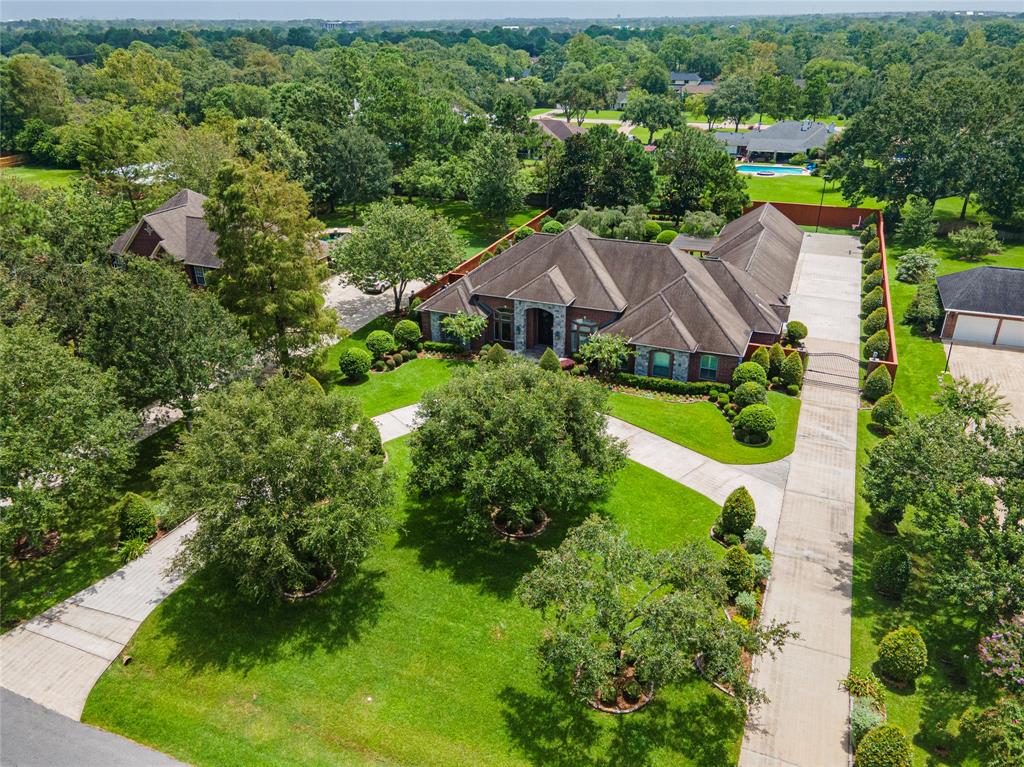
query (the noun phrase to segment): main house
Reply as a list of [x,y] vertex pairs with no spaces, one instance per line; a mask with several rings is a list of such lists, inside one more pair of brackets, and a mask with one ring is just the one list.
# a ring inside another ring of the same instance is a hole
[[757,131],[738,132],[732,131],[720,131],[715,133],[715,137],[723,144],[730,155],[744,157],[753,160],[788,161],[794,154],[807,154],[811,149],[824,148],[835,131],[835,125],[821,122],[787,120],[779,122]]
[[637,374],[684,380],[729,381],[735,366],[744,359],[752,345],[777,341],[789,316],[788,298],[803,238],[801,230],[771,205],[762,205],[727,225],[708,247],[697,254],[671,245],[601,238],[577,225],[555,235],[535,233],[488,261],[419,305],[423,336],[436,341],[447,341],[440,322],[444,316],[462,312],[487,317],[487,326],[480,343],[499,343],[519,353],[551,347],[560,357],[571,357],[596,332],[620,334],[630,343],[632,355],[626,368]]
[[193,285],[205,286],[208,272],[221,268],[222,260],[216,256],[216,234],[209,229],[204,219],[204,206],[207,197],[189,189],[183,189],[149,214],[143,216],[138,223],[120,235],[109,249],[110,254],[122,257],[135,255],[153,258],[168,258],[181,264]]

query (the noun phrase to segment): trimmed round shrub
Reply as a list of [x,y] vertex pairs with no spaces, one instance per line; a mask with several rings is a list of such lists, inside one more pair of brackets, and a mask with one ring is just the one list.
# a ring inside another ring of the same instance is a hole
[[735,600],[735,604],[740,614],[749,621],[755,617],[757,610],[757,598],[756,594],[750,591],[744,591],[737,594]]
[[655,243],[665,244],[669,244],[678,236],[678,232],[671,229],[663,229],[655,238]]
[[659,235],[662,230],[661,225],[656,222],[651,220],[644,221],[644,238],[647,242],[654,240]]
[[742,408],[754,404],[767,404],[767,392],[764,386],[754,381],[748,381],[739,385],[736,389],[733,395],[733,400]]
[[735,489],[728,495],[721,512],[719,524],[719,533],[724,536],[730,534],[741,538],[751,529],[756,517],[756,510],[754,502],[748,490],[742,486]]
[[866,377],[863,391],[863,395],[866,400],[873,402],[890,393],[892,389],[892,378],[887,366],[880,365]]
[[865,245],[877,236],[877,224],[871,223],[864,228],[861,233],[859,239],[861,244]]
[[904,420],[904,409],[901,402],[895,393],[891,393],[881,396],[874,406],[871,412],[871,418],[872,422],[887,430],[891,430]]
[[340,371],[347,381],[356,381],[363,377],[370,369],[373,361],[369,352],[357,347],[349,347],[343,351],[340,356],[338,365]]
[[730,393],[721,393],[717,395],[717,404],[724,407],[730,403]]
[[763,367],[767,374],[770,369],[771,362],[768,348],[761,346],[752,355],[750,361],[755,362]]
[[878,253],[880,249],[880,242],[878,238],[874,237],[863,245],[863,257],[868,258]]
[[808,334],[808,329],[805,323],[798,321],[789,321],[787,324],[787,338],[790,343],[797,346]]
[[869,315],[877,309],[883,306],[884,300],[884,295],[881,287],[877,287],[864,295],[862,299],[862,312],[865,316]]
[[378,372],[384,372],[387,368],[386,363],[382,360],[377,360],[372,364],[372,369]]
[[534,232],[530,227],[523,226],[517,229],[516,229],[513,235],[513,239],[515,242],[519,242],[525,239],[534,233]]
[[910,743],[901,729],[892,724],[884,724],[869,731],[864,735],[856,749],[855,761],[856,767],[912,767],[912,753]]
[[880,642],[878,650],[878,667],[883,676],[900,684],[915,680],[927,667],[927,648],[923,639],[917,629],[911,626],[904,626],[889,632]]
[[564,231],[564,225],[560,222],[556,220],[550,220],[542,225],[541,232],[548,234],[558,234]]
[[787,394],[794,397],[798,396],[800,393],[800,386],[793,384],[791,384],[786,387]]
[[756,553],[752,555],[755,571],[755,575],[757,582],[763,582],[767,581],[771,574],[772,570],[772,560],[760,553]]
[[795,352],[791,352],[785,359],[781,367],[780,374],[781,382],[788,387],[793,386],[799,387],[802,386],[804,375],[803,361],[799,353]]
[[889,352],[890,346],[888,334],[886,330],[880,330],[868,337],[865,343],[864,350],[864,354],[866,358],[871,359],[876,357],[879,359],[885,359]]
[[870,274],[880,269],[882,265],[881,259],[881,255],[876,253],[876,254],[868,258],[863,265],[863,272],[865,275]]
[[741,385],[748,382],[755,382],[763,387],[767,387],[767,375],[765,369],[757,363],[752,361],[746,361],[737,366],[732,375],[732,385],[737,388]]
[[888,317],[887,311],[884,306],[876,309],[869,314],[865,319],[863,325],[863,331],[866,336],[870,336],[886,328]]
[[395,348],[395,337],[390,333],[383,330],[374,330],[366,338],[366,346],[375,359],[379,359],[391,353]]
[[419,354],[415,350],[411,349],[406,349],[408,350],[403,351],[403,356],[406,361],[411,361],[417,358]]
[[421,337],[420,327],[417,323],[407,319],[403,319],[396,324],[393,330],[393,336],[395,341],[400,347],[408,349],[414,347]]
[[777,425],[777,419],[773,410],[766,405],[750,405],[741,410],[734,423],[737,429],[750,435],[757,437],[761,441],[767,438],[769,432],[775,429]]
[[884,595],[897,598],[902,596],[909,584],[912,567],[911,558],[907,551],[900,545],[892,545],[876,553],[872,561],[871,570],[872,583],[875,590]]
[[135,539],[141,540],[144,544],[157,533],[157,518],[152,505],[143,497],[133,492],[126,492],[117,503],[118,536],[121,543]]
[[884,278],[884,274],[882,270],[878,269],[868,275],[863,281],[862,288],[862,292],[867,293],[882,285]]
[[767,533],[764,527],[754,525],[749,528],[743,536],[743,546],[752,554],[760,554],[763,548],[766,538]]
[[750,554],[739,545],[729,546],[722,562],[722,571],[731,595],[735,595],[741,592],[754,591],[756,574],[754,568],[753,560]]
[[394,370],[396,366],[393,358],[389,356],[389,357],[384,358],[384,362],[387,370]]
[[851,738],[851,743],[855,749],[868,732],[885,723],[885,717],[876,709],[872,700],[867,698],[854,698],[852,703],[850,716]]

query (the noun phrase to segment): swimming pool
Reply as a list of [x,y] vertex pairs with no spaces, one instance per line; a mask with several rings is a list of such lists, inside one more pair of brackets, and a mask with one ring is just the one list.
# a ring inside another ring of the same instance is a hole
[[798,166],[768,165],[752,164],[740,164],[735,167],[738,172],[750,174],[756,174],[768,172],[772,175],[802,175],[806,172],[804,167]]

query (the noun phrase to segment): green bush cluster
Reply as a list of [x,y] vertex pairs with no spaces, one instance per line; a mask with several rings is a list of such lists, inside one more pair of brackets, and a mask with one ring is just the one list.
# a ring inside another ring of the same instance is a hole
[[865,318],[863,325],[863,331],[866,336],[870,336],[877,332],[886,328],[888,319],[888,313],[884,306],[876,309]]
[[883,676],[896,682],[903,683],[913,681],[926,669],[928,657],[926,645],[918,630],[912,626],[904,626],[889,632],[881,641],[878,648],[878,668]]
[[909,584],[912,570],[912,565],[909,553],[901,545],[893,545],[883,549],[876,553],[872,561],[871,571],[872,583],[875,590],[884,595],[897,598],[902,596]]
[[461,344],[445,342],[425,341],[422,345],[424,351],[438,354],[457,355],[465,354],[465,349]]
[[863,245],[863,258],[869,258],[879,253],[880,249],[880,242],[877,236],[876,236]]
[[133,492],[126,492],[118,502],[116,508],[116,516],[118,524],[118,537],[122,543],[135,539],[139,539],[145,543],[157,533],[157,517],[153,507],[147,499]]
[[882,288],[879,286],[865,294],[862,299],[862,312],[865,316],[869,315],[877,309],[883,306],[884,302],[884,296]]
[[930,281],[919,285],[904,315],[904,322],[913,326],[925,333],[931,334],[937,330],[944,315],[943,309],[936,282]]
[[794,351],[785,357],[780,370],[780,378],[782,383],[788,387],[801,387],[803,383],[804,373],[804,369],[803,360],[799,353]]
[[753,525],[742,535],[744,547],[753,555],[760,554],[764,546],[767,534],[765,528],[757,525]]
[[403,319],[396,324],[393,330],[393,336],[395,341],[401,348],[406,349],[413,348],[419,341],[421,337],[421,333],[419,324],[411,320]]
[[910,743],[903,731],[894,725],[884,724],[870,730],[864,735],[856,749],[855,761],[856,767],[912,767],[913,760]]
[[669,244],[678,236],[678,232],[671,229],[663,229],[656,237],[655,242],[662,244]]
[[884,281],[884,274],[882,270],[878,269],[871,273],[864,279],[862,287],[864,293],[867,293],[881,286]]
[[655,240],[662,230],[662,226],[655,221],[648,220],[644,222],[644,239],[649,242]]
[[901,402],[895,393],[889,393],[879,398],[871,411],[871,421],[886,430],[892,430],[905,419],[904,410]]
[[718,384],[711,382],[688,382],[645,376],[638,376],[630,373],[616,372],[612,377],[613,382],[622,385],[640,389],[687,396],[704,396],[713,391],[719,391],[725,384]]
[[747,361],[738,365],[734,371],[732,377],[732,386],[737,387],[748,382],[755,382],[763,387],[767,387],[767,375],[765,369],[757,363],[752,361]]
[[534,233],[534,230],[526,226],[522,226],[514,231],[513,236],[513,240],[517,243],[527,238]]
[[340,371],[346,380],[351,381],[357,381],[367,374],[370,369],[373,362],[372,358],[369,352],[363,349],[356,347],[349,347],[343,351],[339,358],[338,366]]
[[396,346],[394,336],[389,332],[382,330],[375,330],[368,335],[365,342],[367,348],[375,359],[379,359],[392,352]]
[[542,232],[548,234],[558,234],[564,231],[565,227],[562,223],[553,219],[544,223],[541,229]]
[[808,329],[805,323],[796,320],[792,320],[787,323],[787,338],[790,344],[797,345],[808,335]]
[[861,232],[859,239],[861,244],[865,245],[871,240],[877,238],[877,226],[874,222],[866,226]]
[[754,591],[756,575],[752,557],[747,551],[738,545],[728,547],[722,563],[722,571],[731,596],[747,591]]
[[854,698],[851,706],[850,721],[851,730],[850,735],[852,745],[855,749],[868,732],[885,723],[885,718],[877,709],[874,702],[868,698]]
[[757,595],[751,591],[742,591],[736,595],[735,602],[737,609],[742,616],[749,621],[755,617],[757,610]]
[[881,255],[877,253],[865,259],[863,266],[863,273],[866,275],[878,270],[881,269],[882,265]]
[[883,365],[879,365],[866,377],[863,391],[863,395],[866,400],[873,402],[890,393],[892,389],[892,378],[887,366]]
[[146,552],[147,546],[147,541],[140,538],[131,538],[126,540],[122,541],[118,549],[118,555],[122,564],[126,564],[140,557]]
[[750,530],[754,523],[756,516],[756,508],[752,497],[747,489],[741,486],[733,490],[728,496],[723,506],[718,525],[719,534],[723,536],[731,534],[741,538]]
[[561,371],[561,364],[559,358],[550,347],[545,349],[539,360],[539,366],[544,370],[552,372],[557,372]]
[[755,362],[760,365],[765,369],[767,375],[771,366],[769,351],[767,347],[762,346],[757,348],[751,356],[750,361]]
[[777,425],[777,419],[775,413],[769,406],[755,404],[743,408],[735,420],[735,427],[740,431],[750,436],[757,442],[762,442],[768,437],[768,433],[774,430]]
[[881,360],[887,359],[890,349],[890,343],[887,330],[883,330],[878,331],[870,336],[866,341],[864,347],[864,355],[866,359],[872,359],[876,357]]
[[768,557],[760,553],[751,554],[755,571],[755,577],[757,582],[766,582],[771,575],[772,567],[772,560]]
[[762,385],[754,381],[748,381],[739,385],[736,389],[733,396],[733,401],[741,408],[754,404],[767,404],[767,389]]

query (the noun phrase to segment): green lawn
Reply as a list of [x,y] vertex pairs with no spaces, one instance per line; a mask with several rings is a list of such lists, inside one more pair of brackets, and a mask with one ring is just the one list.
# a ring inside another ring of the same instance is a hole
[[590,110],[585,113],[585,119],[620,120],[622,119],[623,112],[618,110]]
[[768,392],[769,404],[776,413],[779,425],[773,434],[773,441],[766,447],[756,448],[740,444],[732,437],[732,427],[715,405],[708,402],[679,403],[615,392],[610,397],[612,415],[723,463],[748,464],[771,462],[789,455],[794,448],[801,400],[775,392]]
[[[230,585],[209,571],[192,578],[150,615],[127,648],[134,662],[110,667],[91,694],[82,720],[122,734],[197,765],[552,765],[723,765],[736,763],[743,722],[724,696],[696,677],[662,691],[645,711],[619,718],[598,714],[564,697],[539,671],[535,650],[541,627],[540,615],[517,604],[512,594],[517,581],[537,560],[536,546],[465,540],[455,500],[440,498],[427,502],[400,497],[395,510],[397,528],[351,580],[304,604],[254,606],[238,602]],[[647,469],[630,463],[603,509],[640,542],[661,547],[689,539],[703,541],[719,510],[713,502]],[[407,444],[401,440],[389,443],[390,464],[401,479],[409,469]],[[537,543],[538,547],[556,546],[568,528],[560,520]]]
[[537,107],[529,110],[529,116],[535,116],[547,113],[552,111],[555,107]]
[[25,166],[0,169],[0,178],[11,178],[30,183],[46,188],[66,185],[75,178],[81,175],[81,170],[48,168]]
[[[852,669],[862,673],[870,670],[877,657],[877,644],[888,630],[911,623],[921,630],[929,649],[929,667],[913,687],[901,690],[890,689],[887,695],[888,718],[911,735],[915,748],[915,767],[931,767],[935,765],[980,765],[980,759],[970,753],[965,742],[956,738],[959,718],[971,705],[989,705],[992,701],[991,687],[981,678],[973,650],[975,639],[973,618],[935,601],[920,576],[925,564],[912,514],[901,524],[896,538],[879,534],[869,522],[871,508],[858,493],[856,508],[852,627]],[[917,287],[893,280],[891,284],[896,340],[900,363],[894,389],[911,416],[935,410],[933,398],[938,391],[945,362],[945,350],[940,340],[920,335],[900,322]],[[870,584],[870,565],[876,551],[899,541],[915,555],[918,576],[900,603],[877,596]],[[869,429],[870,415],[865,409],[859,417],[857,482],[861,486],[869,451],[880,439]],[[948,274],[978,265],[954,259],[944,240],[935,250],[940,259],[938,274]],[[985,263],[1024,268],[1024,246],[1007,247],[1003,254],[988,259]],[[890,272],[894,275],[897,257],[904,250],[894,241],[887,250]]]
[[[16,564],[5,560],[0,569],[0,590],[3,594],[2,625],[4,629],[38,614],[69,597],[119,568],[121,564],[117,552],[117,524],[112,505],[103,508],[83,511],[81,526],[68,526],[63,530],[60,545],[53,553],[45,557]],[[119,495],[129,490],[151,498],[157,489],[150,473],[160,462],[160,454],[173,446],[181,428],[175,424],[141,442],[136,463],[125,483],[115,491]]]
[[[460,200],[435,203],[428,200],[421,200],[414,197],[412,203],[427,208],[436,214],[445,216],[453,222],[456,233],[466,241],[465,256],[470,257],[500,238],[509,231],[499,227],[492,221],[484,218],[469,202]],[[357,209],[357,214],[354,218],[350,209],[338,210],[331,214],[319,215],[320,220],[328,227],[344,227],[361,225],[362,221]],[[543,211],[539,208],[528,208],[510,217],[507,223],[510,229],[517,228]],[[404,197],[393,197],[395,203],[405,203],[409,201]]]

